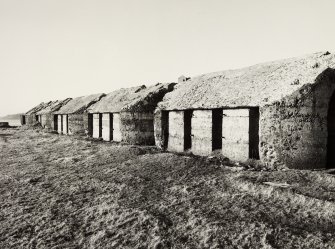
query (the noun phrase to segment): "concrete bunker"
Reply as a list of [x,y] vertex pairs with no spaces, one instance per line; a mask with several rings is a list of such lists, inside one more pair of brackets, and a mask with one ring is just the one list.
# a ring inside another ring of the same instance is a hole
[[125,142],[131,144],[154,145],[154,110],[165,94],[173,89],[174,83],[168,84],[161,84],[160,83],[149,87],[143,86],[128,88],[123,88],[110,93],[100,101],[90,107],[88,111],[93,117],[93,138],[101,138],[105,141]]
[[244,109],[223,109],[201,110],[168,111],[164,122],[169,122],[165,130],[164,139],[168,139],[164,146],[168,150],[180,152],[186,151],[190,151],[195,154],[200,155],[208,155],[215,151],[220,151],[225,155],[230,155],[230,159],[245,161],[250,158],[259,159],[259,152],[258,148],[259,138],[259,112],[258,108],[248,108]]
[[[314,53],[314,54],[256,65],[240,69],[217,72],[200,75],[177,85],[175,90],[165,95],[155,112],[155,142],[158,147],[171,151],[186,151],[191,143],[191,153],[202,155],[208,155],[214,151],[221,150],[223,155],[238,161],[244,161],[250,158],[258,159],[264,164],[270,167],[280,167],[284,165],[290,168],[298,168],[302,169],[315,168],[335,167],[334,162],[335,147],[334,136],[334,123],[335,55],[328,53]],[[183,118],[190,109],[193,113],[190,122]]]
[[74,134],[83,134],[88,133],[93,134],[93,120],[94,119],[90,120],[90,116],[87,112],[87,108],[88,108],[92,105],[100,100],[106,94],[95,94],[91,95],[79,97],[72,99],[64,105],[57,111],[52,114],[57,115],[58,125],[57,124],[58,129],[58,133],[73,135]]
[[68,103],[71,99],[72,98],[66,98],[68,99],[61,100],[51,101],[42,109],[36,113],[38,117],[38,120],[43,128],[50,129],[57,131],[58,127],[58,120],[55,120],[55,117],[54,112],[58,111],[61,107]]

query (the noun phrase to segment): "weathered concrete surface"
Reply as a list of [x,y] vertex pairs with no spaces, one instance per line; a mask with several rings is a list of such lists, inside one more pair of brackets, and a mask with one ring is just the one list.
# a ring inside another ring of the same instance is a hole
[[170,151],[183,152],[184,150],[184,111],[170,111],[169,114],[169,129],[168,146],[168,150]]
[[233,160],[244,161],[248,160],[249,156],[249,109],[232,109],[230,110],[223,110],[222,125],[222,154]]
[[54,125],[54,122],[53,115],[50,113],[46,114],[39,115],[41,116],[41,124],[43,128],[53,129]]
[[120,115],[121,125],[120,129],[122,138],[122,141],[130,144],[149,145],[155,145],[154,136],[154,114],[150,112],[121,112]]
[[107,113],[103,113],[102,116],[102,137],[104,141],[110,141],[111,139],[111,128],[112,130],[110,119],[112,115],[113,114]]
[[333,75],[329,72],[322,75],[318,78],[318,82],[314,85],[308,85],[279,102],[261,108],[260,133],[260,156],[261,160],[272,165],[284,164],[292,168],[324,168],[327,164],[327,136],[328,138],[327,125],[328,109],[330,100],[335,88],[335,80]]
[[122,141],[121,126],[120,114],[118,113],[113,113],[113,141],[121,142]]
[[62,122],[63,118],[63,115],[58,115],[58,119],[57,117],[58,123],[58,133],[61,134],[62,134],[63,124],[63,120]]
[[82,113],[84,114],[69,114],[68,116],[69,134],[71,135],[75,134],[80,135],[84,135],[86,130],[88,129],[88,114],[86,113]]
[[62,115],[63,117],[63,134],[68,134],[68,115],[64,114],[66,115]]
[[93,114],[93,138],[97,138],[101,137],[99,135],[99,128],[100,130],[99,123],[99,114],[97,113],[95,114]]
[[194,112],[193,110],[192,123],[192,147],[191,149],[193,154],[199,155],[203,155],[203,156],[211,154],[212,150],[212,110],[195,110]]

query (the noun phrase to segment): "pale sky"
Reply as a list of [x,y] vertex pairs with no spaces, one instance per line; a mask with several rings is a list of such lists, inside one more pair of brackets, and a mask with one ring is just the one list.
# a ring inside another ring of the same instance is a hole
[[326,50],[335,52],[335,0],[167,0],[4,0],[0,0],[0,115],[24,112],[41,102],[102,92],[108,93],[121,87],[128,87],[143,84],[154,84],[158,82],[176,82],[179,75],[192,76],[217,71],[242,67],[262,62],[307,54]]

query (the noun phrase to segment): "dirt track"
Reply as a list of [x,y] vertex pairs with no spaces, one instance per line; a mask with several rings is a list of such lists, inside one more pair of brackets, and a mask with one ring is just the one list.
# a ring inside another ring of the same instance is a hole
[[[294,170],[277,172],[239,171],[204,158],[162,153],[151,147],[120,146],[116,144],[93,141],[82,138],[65,136],[21,128],[15,129],[0,130],[0,248],[335,248],[335,177],[326,173]],[[290,184],[285,188],[266,185],[266,181]]]

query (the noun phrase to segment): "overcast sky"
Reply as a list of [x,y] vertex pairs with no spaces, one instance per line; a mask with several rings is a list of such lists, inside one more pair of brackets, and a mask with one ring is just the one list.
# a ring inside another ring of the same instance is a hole
[[149,0],[0,0],[0,116],[7,114],[24,112],[41,102],[102,92],[107,93],[119,88],[161,82],[175,82],[180,75],[193,76],[210,72],[247,66],[257,63],[327,50],[335,52],[335,0],[329,0]]

